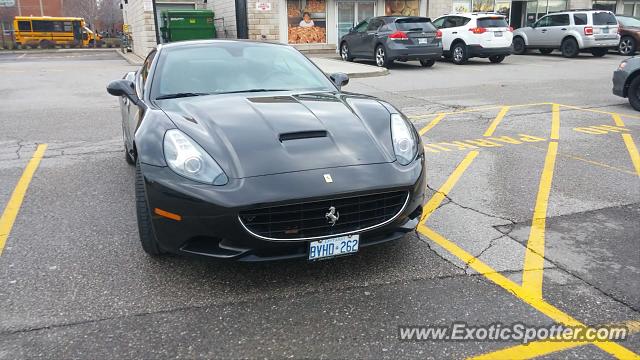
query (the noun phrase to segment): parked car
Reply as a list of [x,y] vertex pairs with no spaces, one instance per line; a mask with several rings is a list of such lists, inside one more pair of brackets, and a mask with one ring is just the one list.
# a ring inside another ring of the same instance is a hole
[[430,19],[425,17],[389,16],[382,16],[368,19],[361,22],[341,38],[339,46],[341,58],[346,61],[352,61],[356,59],[366,59],[375,60],[377,67],[388,67],[395,61],[401,61],[418,60],[424,68],[434,66],[436,60],[442,56],[441,39],[441,34],[431,23]]
[[140,69],[110,83],[106,91],[119,98],[126,162],[135,165],[135,204],[142,248],[152,256],[167,252],[246,261],[258,261],[297,258],[313,260],[355,253],[362,247],[400,239],[415,229],[421,216],[426,184],[424,151],[419,134],[409,120],[395,107],[377,98],[340,91],[348,82],[347,75],[340,73],[327,76],[300,52],[289,45],[260,42],[223,40],[199,40],[160,45],[148,55]]
[[574,10],[545,15],[531,26],[515,30],[513,44],[515,54],[525,54],[528,49],[537,49],[543,54],[550,54],[554,49],[559,49],[564,57],[570,58],[575,57],[582,51],[588,51],[597,57],[605,56],[609,48],[617,48],[619,44],[618,23],[615,16],[612,12],[599,10]]
[[640,111],[640,57],[632,57],[621,62],[617,69],[614,71],[613,78],[613,94],[621,97],[628,98],[629,103],[635,110]]
[[622,55],[629,56],[635,54],[638,44],[640,44],[640,20],[633,17],[620,15],[616,15],[617,20],[620,27],[620,40],[618,48],[618,52]]
[[473,57],[489,58],[492,63],[499,63],[512,53],[512,31],[503,15],[490,13],[463,13],[442,16],[432,22],[442,33],[442,39],[443,55],[447,58],[451,58],[455,64],[463,64]]

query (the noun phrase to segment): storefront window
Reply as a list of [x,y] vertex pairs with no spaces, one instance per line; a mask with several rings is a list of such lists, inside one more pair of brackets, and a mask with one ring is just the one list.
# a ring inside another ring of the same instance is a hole
[[419,16],[419,0],[385,0],[385,15],[390,16],[394,15],[411,16]]
[[615,13],[616,9],[616,1],[614,0],[594,0],[592,6],[593,9],[598,10],[607,10]]
[[637,17],[640,16],[640,2],[625,2],[623,11],[624,15]]
[[473,3],[473,11],[476,12],[490,12],[494,11],[494,0],[474,0]]
[[471,11],[471,1],[470,1],[461,0],[463,1],[455,0],[453,2],[453,12],[460,13],[466,13]]
[[288,42],[292,44],[317,43],[326,43],[326,0],[287,0],[288,30]]
[[548,13],[565,11],[567,8],[567,1],[565,0],[548,0],[548,4],[547,11]]
[[505,16],[506,18],[507,23],[509,23],[510,11],[511,1],[503,1],[497,0],[496,2],[495,11],[500,14]]

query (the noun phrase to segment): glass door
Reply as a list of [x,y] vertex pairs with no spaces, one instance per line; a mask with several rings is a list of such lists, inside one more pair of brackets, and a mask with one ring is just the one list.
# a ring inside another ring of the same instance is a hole
[[375,1],[337,1],[336,10],[337,8],[337,39],[336,43],[338,43],[340,38],[344,35],[348,33],[350,29],[365,19],[375,16]]
[[348,33],[351,28],[356,24],[355,17],[355,2],[351,1],[338,1],[337,4],[337,31],[338,41],[335,43],[337,44],[342,36]]

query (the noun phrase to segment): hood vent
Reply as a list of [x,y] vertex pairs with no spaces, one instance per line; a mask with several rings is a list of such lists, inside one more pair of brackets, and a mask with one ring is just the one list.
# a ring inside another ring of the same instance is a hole
[[305,131],[295,132],[283,133],[279,134],[279,138],[280,142],[288,141],[289,140],[293,140],[313,138],[327,137],[327,131],[323,130],[318,130],[314,131]]

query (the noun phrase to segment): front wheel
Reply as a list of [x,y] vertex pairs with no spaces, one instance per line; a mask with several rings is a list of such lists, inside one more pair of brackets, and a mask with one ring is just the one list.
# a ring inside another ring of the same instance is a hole
[[632,56],[636,51],[636,42],[633,37],[626,36],[621,39],[621,40],[619,44],[618,50],[621,55],[630,56]]
[[503,55],[493,55],[495,56],[490,56],[489,59],[491,63],[501,63],[505,58],[505,56]]
[[524,39],[521,37],[515,37],[513,40],[513,50],[514,54],[518,55],[522,55],[526,53],[526,45]]
[[466,63],[468,59],[467,49],[465,44],[463,43],[459,43],[455,45],[454,46],[451,52],[452,52],[452,59],[453,63],[457,65],[461,65]]
[[375,57],[376,65],[379,67],[388,67],[391,63],[387,56],[385,48],[381,45],[378,45],[375,50]]
[[572,38],[567,38],[562,42],[561,47],[561,51],[563,56],[567,58],[572,58],[577,57],[579,53],[579,49],[578,44],[576,40]]
[[347,61],[349,62],[353,61],[353,57],[351,56],[349,48],[347,43],[346,41],[342,43],[340,50],[340,54],[343,61]]
[[631,81],[631,82],[628,89],[628,99],[630,104],[635,110],[640,111],[640,76],[635,78]]
[[608,49],[606,48],[595,48],[590,50],[593,56],[598,57],[602,57],[606,55],[608,51]]
[[153,230],[150,210],[148,206],[144,184],[144,179],[141,170],[139,161],[136,165],[135,192],[136,212],[140,239],[143,250],[148,254],[152,256],[157,256],[163,253],[158,244]]
[[421,66],[426,67],[431,67],[435,64],[435,60],[433,59],[423,59],[425,60],[420,60],[420,62]]

